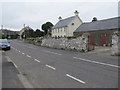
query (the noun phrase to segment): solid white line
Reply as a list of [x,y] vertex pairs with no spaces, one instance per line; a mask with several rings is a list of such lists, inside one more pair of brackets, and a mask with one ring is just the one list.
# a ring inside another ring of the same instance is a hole
[[7,58],[8,62],[12,62],[15,67],[18,68],[16,64],[7,56],[6,55],[6,60]]
[[27,57],[31,58],[31,56],[27,55]]
[[58,55],[62,55],[62,54],[49,51],[44,51],[46,52]]
[[68,74],[65,75],[81,83],[85,84],[85,82],[72,76]]
[[51,69],[56,70],[55,68],[49,65],[46,65],[46,67],[51,68]]
[[25,76],[21,74],[18,74],[18,77],[21,82],[25,88],[33,88],[32,84],[31,84]]
[[16,64],[13,62],[14,66],[17,68],[18,68]]
[[104,65],[113,67],[118,68],[120,68],[120,66],[109,64],[100,62],[89,60],[81,58],[74,57],[72,58],[77,59],[85,61],[92,63]]
[[4,53],[6,51],[1,51]]
[[35,61],[40,62],[39,60],[35,59],[34,58]]

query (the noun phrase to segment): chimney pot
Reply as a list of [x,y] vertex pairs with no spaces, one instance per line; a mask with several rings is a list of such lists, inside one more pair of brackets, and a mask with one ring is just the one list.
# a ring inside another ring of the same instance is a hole
[[79,13],[76,9],[74,13],[76,15],[76,17]]
[[60,15],[58,19],[61,20],[62,20],[62,17]]

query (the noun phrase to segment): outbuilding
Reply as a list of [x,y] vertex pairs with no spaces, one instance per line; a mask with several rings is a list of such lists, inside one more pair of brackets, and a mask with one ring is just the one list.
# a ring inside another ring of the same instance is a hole
[[84,23],[77,28],[74,32],[74,36],[80,36],[84,33],[88,33],[90,34],[90,38],[93,39],[90,41],[94,42],[95,46],[96,45],[102,46],[100,45],[104,46],[108,45],[111,46],[112,44],[112,34],[116,31],[120,30],[120,22],[119,24],[120,20],[120,17],[116,17],[112,18],[103,20],[100,20],[92,22]]

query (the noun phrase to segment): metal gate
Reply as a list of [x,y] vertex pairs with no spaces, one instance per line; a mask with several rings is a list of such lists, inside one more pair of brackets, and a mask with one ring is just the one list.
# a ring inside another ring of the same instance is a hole
[[95,46],[94,41],[95,40],[94,37],[95,39],[94,35],[89,35],[88,38],[88,51],[93,50],[94,50]]
[[106,34],[102,34],[101,37],[101,45],[104,46],[108,43],[107,42]]

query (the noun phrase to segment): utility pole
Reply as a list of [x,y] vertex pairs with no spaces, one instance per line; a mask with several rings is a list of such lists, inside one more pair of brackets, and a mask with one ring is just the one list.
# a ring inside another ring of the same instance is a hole
[[3,29],[3,25],[1,25],[1,29]]
[[24,29],[25,28],[25,24],[23,24]]

